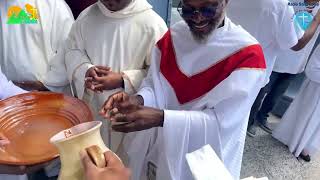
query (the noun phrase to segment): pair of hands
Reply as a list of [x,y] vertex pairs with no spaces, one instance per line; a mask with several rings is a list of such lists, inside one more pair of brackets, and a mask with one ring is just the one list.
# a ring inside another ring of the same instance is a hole
[[[20,166],[8,165],[0,164],[0,174],[14,174],[18,175],[25,174],[37,171],[44,167],[48,165],[50,163],[40,163],[42,164],[38,164],[30,166]],[[10,144],[10,142],[6,136],[3,135],[5,134],[0,133],[0,150],[6,146],[6,145]]]
[[85,77],[85,87],[97,93],[101,93],[104,90],[110,90],[120,88],[124,88],[124,82],[121,73],[117,73],[112,71],[109,67],[101,66],[94,66],[87,70]]
[[107,166],[104,168],[99,168],[95,165],[93,163],[85,150],[80,153],[82,164],[84,169],[85,179],[88,180],[129,180],[130,178],[130,171],[126,168],[125,167],[121,161],[113,152],[109,151],[108,151],[104,153],[105,159]]
[[120,92],[113,95],[111,95],[105,103],[100,111],[100,115],[112,122],[112,129],[116,131],[125,133],[144,130],[150,128],[163,126],[164,116],[164,112],[165,111],[149,107],[143,106],[143,98],[140,96],[130,96],[124,92]]

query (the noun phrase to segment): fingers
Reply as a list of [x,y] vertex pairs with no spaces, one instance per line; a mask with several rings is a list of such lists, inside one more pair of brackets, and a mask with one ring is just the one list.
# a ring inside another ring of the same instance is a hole
[[95,66],[98,70],[109,71],[111,71],[111,68],[110,67],[102,66]]
[[111,151],[106,151],[104,154],[106,162],[108,168],[120,167],[124,167],[123,163],[122,162],[118,156],[114,153]]
[[84,150],[80,152],[80,156],[83,167],[85,171],[86,172],[97,168],[93,163],[88,155],[86,151],[84,151]]
[[96,71],[99,75],[100,76],[106,76],[110,73],[110,69],[109,71],[110,67],[109,69],[103,69],[97,68]]
[[123,92],[120,92],[110,96],[103,106],[100,112],[101,115],[108,115],[107,113],[114,108],[115,108],[115,105],[118,104],[125,99],[127,98],[124,96],[128,96],[127,94]]

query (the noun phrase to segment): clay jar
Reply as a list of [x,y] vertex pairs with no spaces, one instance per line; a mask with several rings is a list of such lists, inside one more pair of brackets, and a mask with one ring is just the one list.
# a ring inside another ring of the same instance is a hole
[[[49,142],[53,143],[58,149],[60,154],[61,168],[58,180],[84,180],[83,168],[81,162],[79,152],[84,150],[88,147],[96,145],[100,148],[102,153],[109,150],[105,145],[101,137],[100,132],[100,128],[102,123],[98,121],[91,121],[93,122],[88,122],[77,125],[69,129],[60,132],[52,137]],[[101,154],[94,158],[105,158]]]

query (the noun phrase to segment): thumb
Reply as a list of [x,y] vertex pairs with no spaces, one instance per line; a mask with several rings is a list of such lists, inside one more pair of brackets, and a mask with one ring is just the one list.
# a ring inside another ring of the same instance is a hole
[[88,155],[86,151],[84,151],[84,150],[80,152],[80,157],[82,164],[83,167],[85,172],[87,172],[93,170],[97,168],[93,163]]
[[118,156],[116,154],[109,150],[110,151],[106,151],[104,154],[107,165],[107,167],[111,168],[120,167],[124,167],[124,166],[122,162]]

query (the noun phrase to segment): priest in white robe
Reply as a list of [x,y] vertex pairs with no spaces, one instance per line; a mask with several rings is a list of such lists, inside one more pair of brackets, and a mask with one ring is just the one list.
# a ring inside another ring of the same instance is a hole
[[[83,11],[78,18],[72,28],[67,44],[66,61],[68,76],[73,85],[77,97],[84,100],[89,104],[96,116],[96,120],[100,120],[103,122],[102,135],[105,143],[109,145],[114,152],[117,152],[117,147],[121,140],[122,134],[113,134],[111,139],[109,134],[107,122],[98,115],[98,111],[110,94],[118,91],[123,90],[129,93],[135,93],[140,85],[147,72],[147,68],[150,63],[151,51],[155,44],[163,35],[167,30],[166,24],[159,15],[154,12],[151,5],[145,0],[132,0],[106,1],[100,0]],[[104,70],[108,73],[99,74],[100,70]]]
[[[287,50],[298,51],[304,48],[312,38],[316,31],[320,20],[315,18],[311,23],[310,27],[305,32],[298,28],[296,32],[294,19],[295,13],[293,7],[289,5],[288,0],[257,0],[253,1],[249,0],[232,0],[228,6],[228,15],[233,22],[240,25],[258,40],[262,47],[265,55],[267,66],[267,73],[265,83],[267,85],[277,57],[281,51]],[[265,86],[259,93],[253,105],[249,119],[248,131],[248,135],[254,137],[256,134],[256,125],[258,125],[267,131],[271,132],[266,123],[266,117],[262,118],[258,118],[260,108],[266,94],[269,93],[269,86]],[[299,2],[296,6],[300,6]]]
[[[61,91],[68,90],[67,86],[69,82],[67,78],[64,60],[64,51],[63,46],[68,34],[74,20],[71,12],[64,0],[0,0],[0,67],[9,80],[11,80],[24,89],[43,90]],[[9,24],[10,17],[17,17],[23,11],[29,14],[36,22],[32,24],[25,24],[26,19],[23,19],[15,24]]]
[[299,93],[290,106],[283,117],[280,123],[273,132],[273,137],[277,139],[289,147],[290,152],[292,152],[296,157],[300,157],[306,161],[310,161],[310,157],[320,150],[320,123],[319,119],[320,115],[320,59],[320,45],[318,45],[311,58],[307,66],[305,71],[307,78],[301,88]]
[[[0,69],[0,101],[9,97],[12,96],[23,93],[27,92],[16,86],[10,81],[9,82]],[[3,180],[25,180],[27,179],[26,175],[11,175],[5,173],[9,173],[10,170],[13,174],[13,172],[8,167],[0,164],[0,179]],[[1,148],[9,143],[10,143],[6,137],[0,132],[0,151],[1,149]]]
[[151,179],[164,180],[189,180],[193,179],[186,160],[186,154],[194,151],[207,144],[211,145],[214,150],[231,174],[234,179],[239,179],[243,151],[249,114],[250,109],[263,83],[266,67],[262,48],[254,38],[239,26],[234,25],[225,15],[226,0],[183,0],[178,9],[184,20],[174,25],[157,44],[153,52],[152,60],[148,75],[144,80],[138,94],[129,96],[126,92],[117,93],[110,97],[101,111],[103,115],[113,123],[112,128],[117,131],[129,133],[124,141],[124,149],[128,156],[129,166],[132,171],[132,179],[137,180]]

